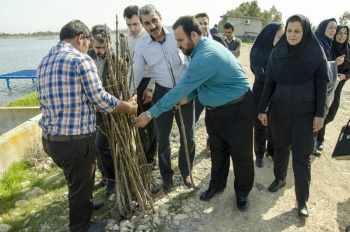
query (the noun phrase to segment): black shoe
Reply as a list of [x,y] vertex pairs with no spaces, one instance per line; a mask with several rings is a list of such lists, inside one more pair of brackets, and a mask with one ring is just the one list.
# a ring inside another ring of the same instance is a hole
[[93,190],[95,191],[105,186],[106,184],[104,180],[102,180],[97,184],[95,184]]
[[319,151],[323,151],[324,148],[323,141],[317,141],[316,144],[316,149]]
[[262,168],[264,165],[263,158],[259,159],[261,158],[256,158],[256,166],[260,168]]
[[302,218],[307,218],[309,214],[308,215],[308,210],[305,202],[297,202],[297,206],[298,216]]
[[97,210],[101,208],[104,204],[104,202],[102,201],[95,201],[97,202],[93,202],[93,210]]
[[321,153],[319,151],[315,150],[313,154],[314,156],[319,157],[321,156]]
[[270,192],[274,192],[278,191],[278,190],[286,185],[286,181],[285,180],[283,181],[284,180],[275,179],[272,183],[268,188],[268,189]]
[[87,232],[103,232],[101,231],[105,230],[106,227],[108,223],[107,220],[102,220],[104,221],[91,222],[90,226]]
[[104,193],[107,198],[114,193],[115,193],[115,183],[111,181],[108,181],[107,184],[106,188]]
[[240,211],[246,211],[248,209],[249,203],[247,197],[237,196],[237,206]]
[[216,193],[218,193],[223,192],[224,188],[220,189],[211,188],[209,187],[206,191],[201,194],[200,199],[200,200],[204,201],[208,201],[212,198],[213,198]]

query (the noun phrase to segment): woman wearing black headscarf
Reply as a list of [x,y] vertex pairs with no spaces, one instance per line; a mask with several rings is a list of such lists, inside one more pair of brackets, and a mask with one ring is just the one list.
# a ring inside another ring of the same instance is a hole
[[335,90],[334,99],[330,107],[324,122],[324,127],[319,131],[317,135],[318,146],[316,147],[320,150],[323,150],[323,145],[326,125],[330,122],[333,121],[339,107],[341,94],[342,89],[345,83],[350,77],[350,56],[349,52],[350,50],[348,41],[349,31],[349,27],[342,25],[338,25],[337,27],[335,39],[332,43],[332,51],[333,57],[339,57],[344,55],[344,63],[338,66],[338,77],[340,81]]
[[[270,55],[273,48],[284,33],[284,29],[283,24],[279,23],[270,23],[264,27],[256,39],[250,53],[250,67],[255,76],[255,80],[253,86],[253,92],[255,103],[255,115],[258,116],[258,109],[260,101],[264,86],[266,66]],[[256,158],[256,167],[263,167],[264,163],[263,162],[264,153],[265,153],[273,158],[274,148],[272,144],[268,142],[266,147],[266,128],[260,121],[257,116],[254,122],[254,150]]]
[[[327,112],[333,101],[335,90],[339,82],[337,68],[338,65],[342,64],[344,60],[344,56],[335,56],[332,52],[332,41],[334,41],[334,37],[336,33],[337,25],[337,21],[333,18],[329,18],[331,19],[326,19],[321,22],[318,27],[314,34],[321,46],[329,62],[330,70],[329,77],[330,75],[330,80],[327,85],[327,96],[326,100],[327,104]],[[322,154],[316,150],[323,151],[323,139],[322,141],[318,139],[318,134],[316,132],[315,137],[316,142],[314,150],[313,155],[318,156]]]
[[[310,167],[311,169],[310,158],[314,147],[313,132],[318,131],[323,125],[323,119],[325,111],[327,83],[329,79],[327,60],[316,38],[312,33],[309,20],[304,15],[293,15],[287,20],[285,33],[274,48],[268,61],[265,84],[259,108],[259,118],[263,125],[268,125],[268,138],[275,146],[274,169],[275,180],[271,184],[268,189],[271,192],[275,192],[286,185],[286,178],[290,152],[292,146],[292,156],[298,215],[303,218],[308,217],[308,211],[306,205],[309,195],[309,185],[311,180]],[[270,109],[268,124],[266,114],[268,105]]]

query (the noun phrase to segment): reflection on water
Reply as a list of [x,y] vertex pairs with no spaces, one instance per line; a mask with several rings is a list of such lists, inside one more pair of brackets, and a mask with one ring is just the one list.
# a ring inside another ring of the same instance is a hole
[[[58,43],[59,39],[58,38],[50,39],[27,38],[11,39],[0,39],[0,74],[4,74],[21,70],[30,69],[36,69],[38,65],[42,59],[49,51],[54,45]],[[36,91],[36,86],[31,79],[10,79],[12,90],[8,89],[6,81],[1,79],[0,82],[0,107],[18,98],[28,94],[32,92]]]

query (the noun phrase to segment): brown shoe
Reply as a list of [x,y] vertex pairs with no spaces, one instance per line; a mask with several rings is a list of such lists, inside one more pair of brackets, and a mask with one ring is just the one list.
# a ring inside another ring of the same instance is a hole
[[190,187],[192,186],[192,183],[190,179],[190,176],[182,176],[185,186]]
[[207,145],[206,148],[206,152],[209,157],[211,154],[211,152],[210,145]]
[[170,189],[174,187],[174,184],[172,179],[168,180],[163,180],[163,188],[166,189]]

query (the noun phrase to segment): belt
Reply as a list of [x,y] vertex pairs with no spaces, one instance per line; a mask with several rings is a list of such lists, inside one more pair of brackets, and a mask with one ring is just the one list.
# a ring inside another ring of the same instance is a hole
[[242,101],[248,96],[251,91],[250,88],[246,93],[239,98],[234,100],[222,105],[215,107],[206,106],[206,109],[209,110],[215,110],[227,107],[228,106],[236,104]]
[[172,88],[168,88],[160,85],[156,83],[156,88],[157,88],[166,92],[170,91]]
[[42,136],[44,138],[48,140],[49,141],[70,141],[77,140],[85,138],[92,137],[92,134],[76,135],[63,135],[55,136],[48,134],[47,133],[43,131]]

